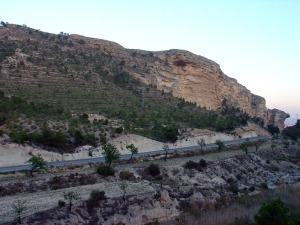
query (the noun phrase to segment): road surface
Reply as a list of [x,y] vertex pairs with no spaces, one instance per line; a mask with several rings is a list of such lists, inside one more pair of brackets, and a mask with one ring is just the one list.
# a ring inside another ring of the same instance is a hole
[[[80,164],[95,163],[100,162],[104,162],[104,157],[90,157],[90,158],[71,160],[64,161],[48,162],[48,166],[60,166]],[[30,164],[26,164],[22,165],[10,166],[4,167],[0,167],[0,173],[24,170],[28,170],[32,167],[31,166]],[[192,146],[176,148],[170,148],[169,153],[176,152],[182,152],[195,150],[199,149],[199,145],[195,145],[197,146]],[[163,154],[166,152],[162,149],[160,150],[152,151],[135,154],[135,157],[140,158],[144,156],[149,156],[157,154]],[[239,143],[243,142],[248,138],[243,138],[243,139],[224,141],[224,144],[227,145]],[[268,139],[272,137],[268,136],[259,136],[257,137],[252,137],[248,139],[252,141],[263,139]],[[131,154],[124,154],[119,157],[122,159],[129,159],[131,156]],[[209,144],[205,144],[207,145],[203,148],[205,149],[213,147],[216,147],[217,145],[213,143]]]

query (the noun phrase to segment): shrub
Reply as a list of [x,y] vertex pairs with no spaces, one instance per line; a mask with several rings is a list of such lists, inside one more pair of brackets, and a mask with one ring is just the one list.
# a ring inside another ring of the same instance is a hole
[[160,168],[158,164],[151,163],[146,169],[145,169],[147,173],[154,177],[160,175]]
[[256,225],[266,225],[264,224],[273,225],[286,225],[290,223],[288,223],[289,217],[289,210],[287,206],[279,199],[275,199],[268,202],[264,203],[258,211],[254,218],[256,223]]
[[66,205],[65,201],[61,200],[58,201],[58,206],[60,207],[64,207]]
[[206,160],[202,159],[200,159],[199,164],[200,167],[204,168],[208,167],[207,166]]
[[104,164],[100,164],[97,168],[96,170],[98,174],[106,177],[109,176],[113,176],[115,175],[115,171],[114,170],[110,165]]
[[122,127],[119,127],[115,128],[115,133],[118,133],[119,134],[123,132],[123,128]]
[[103,191],[96,190],[92,190],[92,191],[88,200],[87,201],[87,208],[90,210],[96,207],[99,207],[102,201],[106,200],[105,192]]
[[233,181],[229,183],[229,185],[228,190],[232,192],[234,194],[238,194],[239,191],[237,182]]
[[134,176],[132,172],[126,171],[121,171],[119,175],[120,179],[127,180],[134,180],[135,177]]
[[264,183],[260,183],[262,184],[260,185],[262,189],[268,189],[268,187],[267,183],[263,182]]
[[197,169],[198,168],[198,164],[195,162],[191,160],[189,160],[189,161],[185,163],[183,167],[187,169]]
[[255,190],[255,186],[251,186],[250,188],[249,186],[249,191],[252,192]]

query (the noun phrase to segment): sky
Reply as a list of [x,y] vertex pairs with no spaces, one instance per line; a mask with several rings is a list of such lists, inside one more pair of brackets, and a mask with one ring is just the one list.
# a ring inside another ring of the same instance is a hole
[[218,63],[225,74],[236,79],[253,93],[264,97],[268,108],[277,108],[290,114],[291,118],[286,123],[291,125],[296,119],[298,113],[300,118],[300,71],[298,67],[300,63],[300,0],[145,0],[48,0],[0,0],[0,20],[16,24],[25,24],[30,27],[52,33],[62,32],[109,40],[116,42],[127,48],[155,51],[173,49],[183,49],[208,58]]

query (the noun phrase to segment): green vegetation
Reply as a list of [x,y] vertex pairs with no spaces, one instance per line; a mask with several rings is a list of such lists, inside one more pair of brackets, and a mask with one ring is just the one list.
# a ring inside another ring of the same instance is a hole
[[160,168],[158,164],[151,163],[146,169],[145,167],[145,171],[150,175],[154,177],[160,175]]
[[105,144],[102,148],[102,155],[104,156],[105,160],[106,163],[110,166],[113,161],[119,160],[120,156],[120,152],[118,151],[116,147],[110,144]]
[[115,171],[110,165],[104,164],[100,164],[96,169],[97,173],[102,176],[106,177],[110,176],[114,176],[115,175]]
[[280,132],[279,128],[275,126],[272,124],[271,124],[267,126],[268,131],[273,135],[277,134],[281,133]]
[[128,183],[127,185],[126,181],[123,180],[120,184],[119,182],[119,187],[122,191],[123,195],[122,196],[123,201],[125,201],[125,196],[127,191]]
[[300,120],[297,120],[296,124],[293,126],[286,127],[283,131],[282,134],[283,135],[290,138],[291,139],[295,141],[298,139],[300,139]]
[[87,202],[87,208],[90,210],[100,206],[102,202],[106,200],[108,198],[105,196],[105,192],[103,191],[96,190],[92,190],[91,194],[90,192],[90,196],[89,199],[85,202]]
[[73,205],[73,203],[74,201],[79,199],[79,195],[76,193],[71,191],[71,192],[64,193],[63,196],[65,200],[69,202],[69,209],[71,212],[71,209]]
[[165,152],[165,162],[167,160],[168,154],[170,150],[169,146],[166,142],[165,144],[164,142],[162,150],[163,149]]
[[293,213],[287,205],[283,203],[280,199],[275,199],[267,202],[262,205],[258,212],[254,217],[256,225],[266,225],[264,224],[273,225],[293,225],[300,224],[300,214],[298,213]]
[[133,144],[128,144],[130,145],[126,145],[126,147],[131,153],[131,157],[132,159],[133,155],[138,153],[138,148]]
[[12,207],[13,210],[16,217],[17,223],[20,224],[21,224],[22,220],[21,222],[21,216],[26,209],[25,202],[25,201],[18,200],[17,203],[13,204]]
[[249,138],[247,138],[244,143],[242,143],[240,147],[242,151],[243,151],[247,154],[248,154],[249,140]]
[[217,146],[219,151],[220,151],[225,148],[225,145],[223,141],[219,139],[215,141],[215,143]]
[[28,163],[32,166],[31,167],[30,173],[32,177],[33,176],[33,172],[39,170],[47,168],[47,162],[42,158],[40,154],[36,155],[31,156],[31,158],[26,162]]
[[206,145],[206,143],[204,139],[202,137],[201,139],[197,141],[197,143],[200,147],[201,152],[203,152],[203,149]]

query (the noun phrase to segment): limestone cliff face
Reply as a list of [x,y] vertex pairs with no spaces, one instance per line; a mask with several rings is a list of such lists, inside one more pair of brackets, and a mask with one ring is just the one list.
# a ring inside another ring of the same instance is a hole
[[273,125],[278,127],[281,130],[283,130],[285,126],[284,127],[284,123],[285,119],[290,117],[290,115],[280,110],[276,109],[268,109],[267,114],[267,119],[269,123],[269,124],[273,124]]
[[[237,82],[237,80],[229,77],[223,73],[218,64],[206,58],[191,53],[187,51],[177,50],[171,50],[167,51],[155,52],[154,53],[142,51],[134,52],[137,56],[128,61],[130,67],[127,67],[130,73],[147,84],[156,85],[158,89],[168,92],[172,92],[174,96],[183,98],[188,101],[192,102],[196,102],[198,106],[205,107],[210,110],[214,110],[221,107],[222,101],[226,99],[232,105],[241,109],[253,117],[261,117],[264,121],[265,125],[272,124],[276,125],[282,130],[284,127],[284,120],[289,116],[285,112],[278,110],[268,110],[266,107],[266,102],[264,98],[251,93],[247,88]],[[133,70],[130,68],[144,68],[141,70]]]

